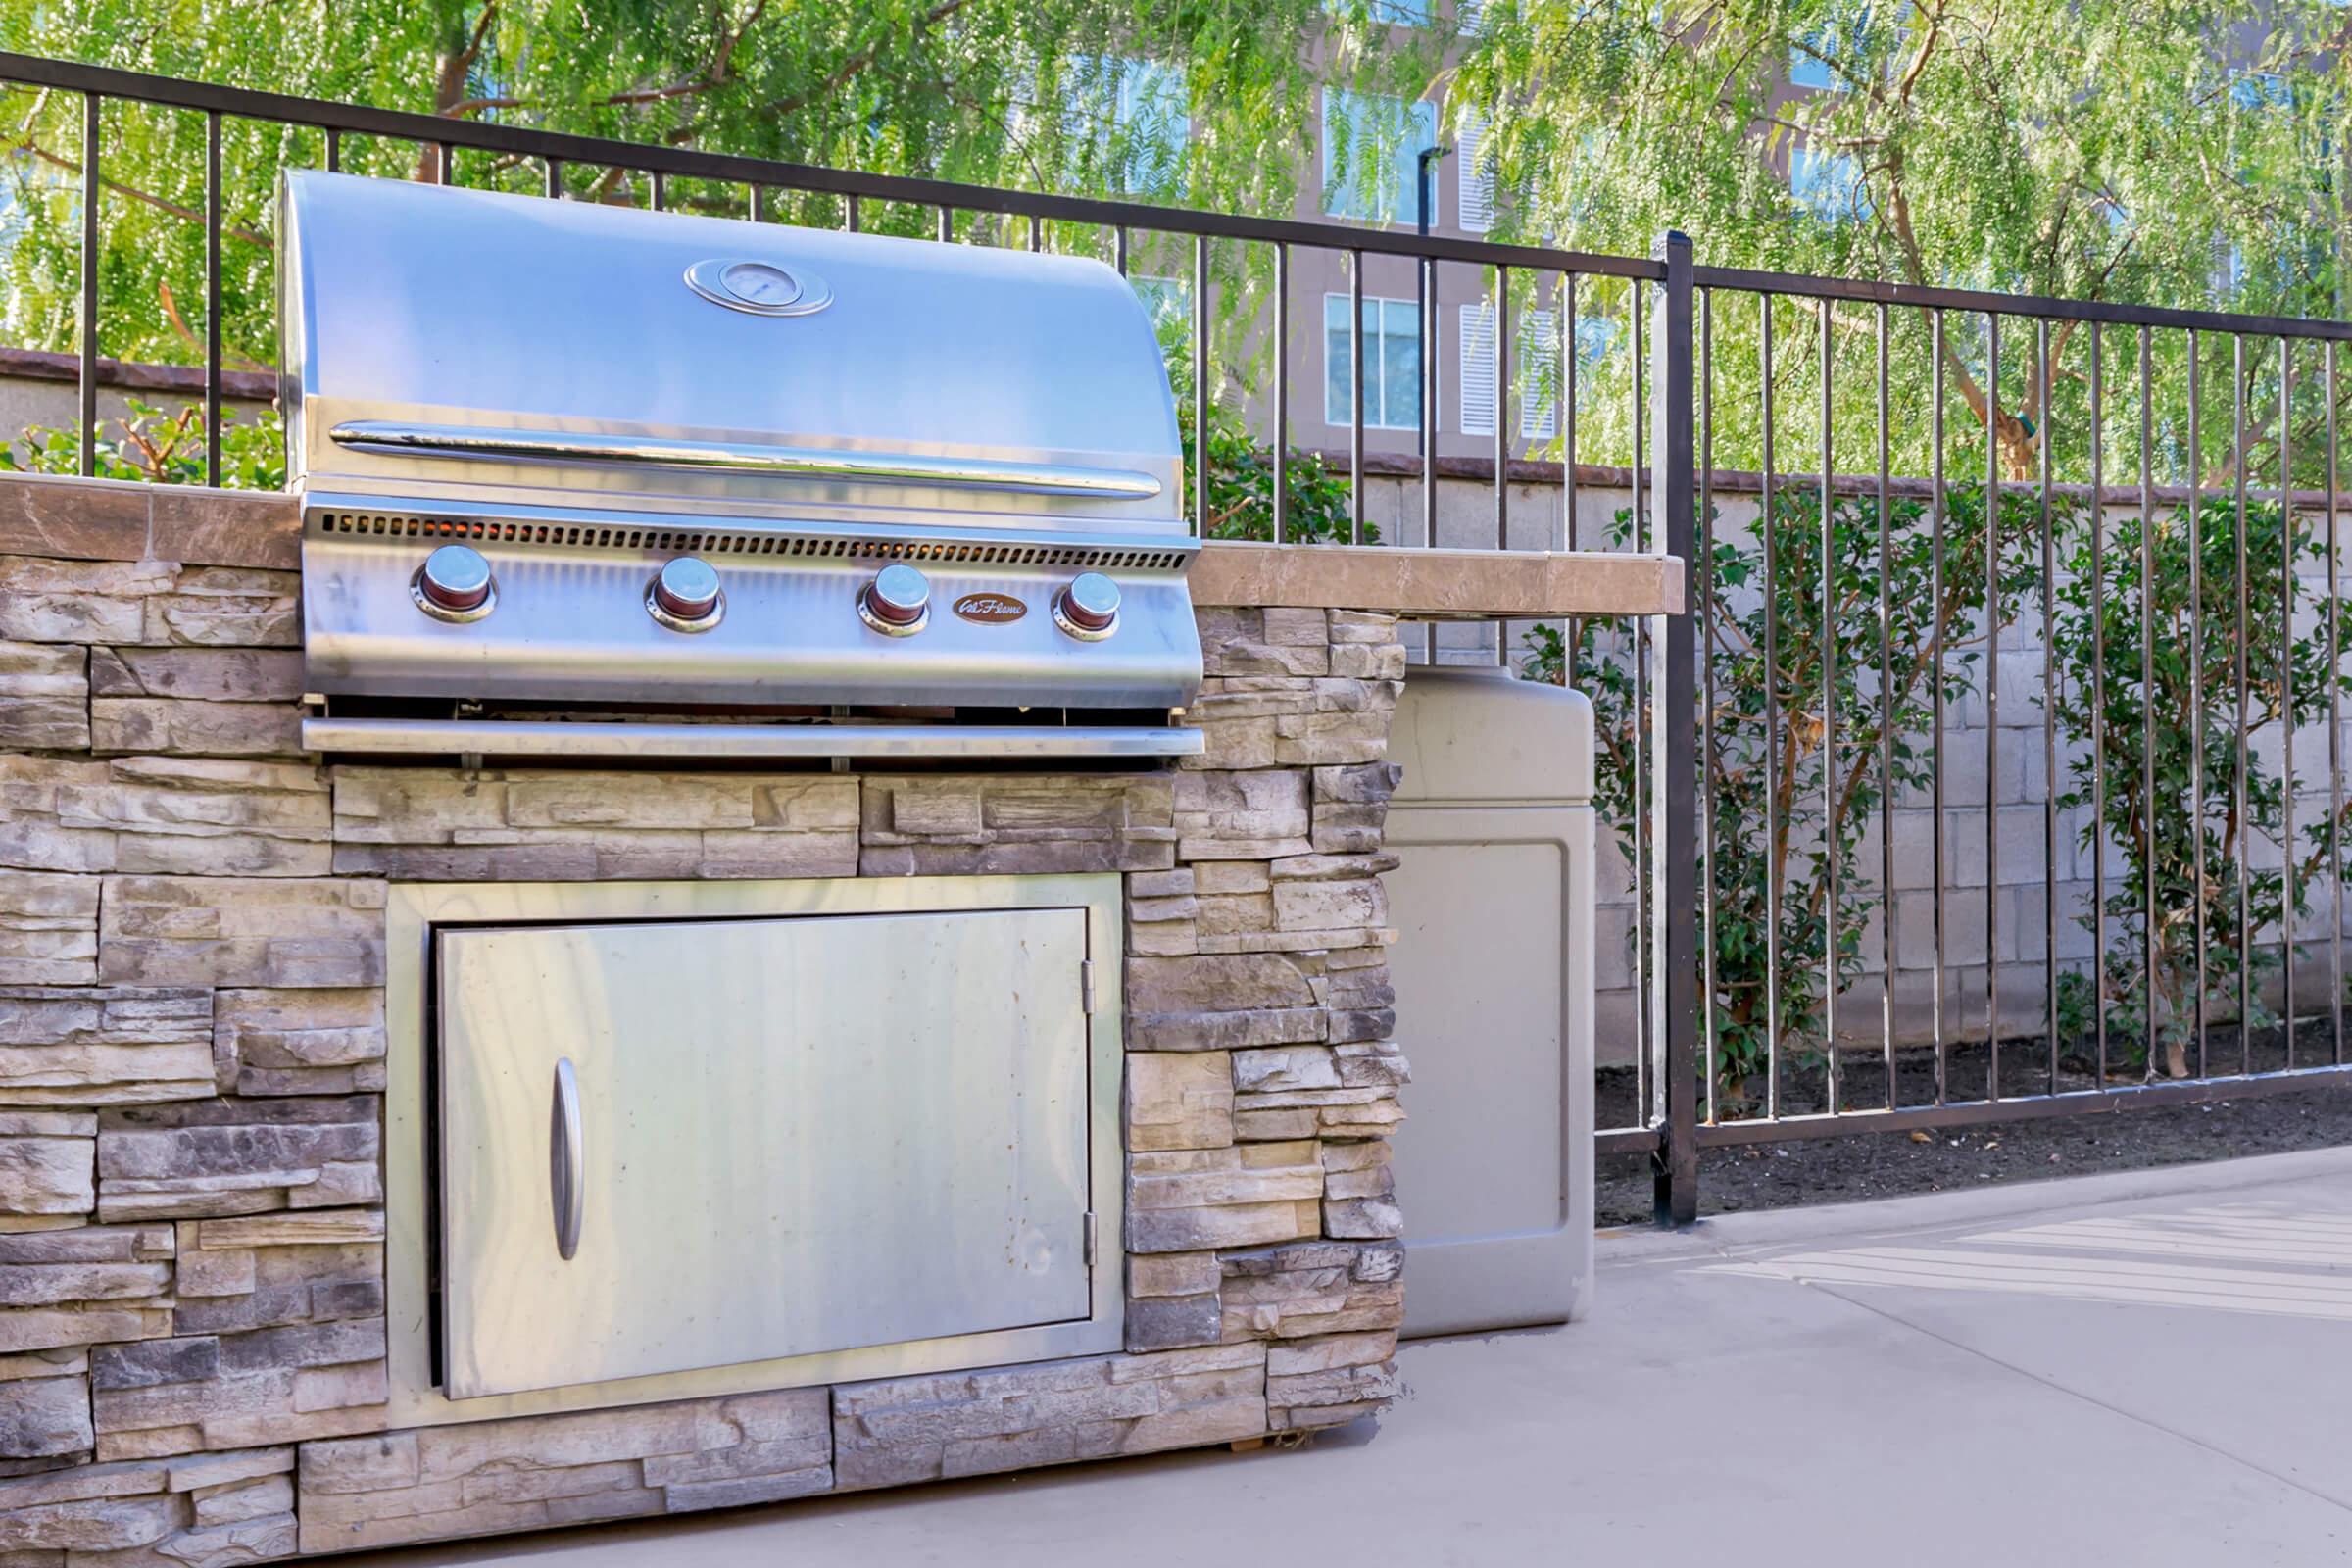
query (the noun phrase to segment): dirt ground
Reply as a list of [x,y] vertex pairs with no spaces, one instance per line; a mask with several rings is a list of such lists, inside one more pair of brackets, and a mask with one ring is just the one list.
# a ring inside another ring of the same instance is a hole
[[[2142,1109],[1709,1149],[1701,1154],[1699,1192],[1702,1214],[1824,1203],[2091,1172],[2134,1169],[2352,1143],[2352,1083]],[[1653,1209],[1648,1156],[1621,1154],[1598,1161],[1596,1223],[1603,1228],[1649,1223]],[[2000,1077],[2004,1097],[2047,1093],[2053,1081],[2045,1044],[2009,1041],[2003,1045]],[[1952,1048],[1944,1065],[1949,1102],[1985,1100],[1992,1065],[1983,1045]],[[1841,1069],[1838,1102],[1848,1109],[1886,1105],[1884,1062],[1848,1059]],[[1780,1108],[1784,1114],[1820,1111],[1828,1105],[1826,1074],[1792,1064],[1782,1075]],[[1599,1074],[1600,1126],[1633,1123],[1636,1087],[1632,1070],[1611,1068]],[[1936,1066],[1932,1053],[1907,1054],[1898,1064],[1899,1103],[1908,1106],[1934,1102]],[[2092,1089],[2099,1081],[2095,1058],[2064,1051],[2054,1080],[2060,1092]],[[2208,1066],[2217,1073],[2236,1070],[2241,1060],[2237,1039],[2217,1032],[2208,1043]],[[2252,1041],[2245,1063],[2259,1071],[2286,1066],[2282,1038]],[[2297,1041],[2296,1066],[2320,1065],[2329,1059],[2331,1041],[2307,1029]],[[1740,1107],[1718,1102],[1721,1119],[1761,1112],[1764,1087],[1752,1082]],[[2106,1078],[2111,1086],[2139,1081],[2140,1074],[2117,1066]]]

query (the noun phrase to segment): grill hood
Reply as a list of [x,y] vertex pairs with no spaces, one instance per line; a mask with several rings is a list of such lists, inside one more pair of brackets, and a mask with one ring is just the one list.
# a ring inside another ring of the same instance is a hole
[[[289,174],[283,207],[284,389],[292,477],[311,494],[863,520],[1183,534],[1178,430],[1158,342],[1133,290],[1108,267],[1078,259],[301,172]],[[752,299],[728,291],[730,268]]]
[[[851,709],[924,710],[937,728],[899,734],[887,756],[958,755],[964,727],[1042,710],[1055,733],[1025,753],[998,734],[976,749],[1021,755],[1183,755],[1200,742],[1169,721],[1199,688],[1202,664],[1185,575],[1197,547],[1184,521],[1181,448],[1160,347],[1144,308],[1116,271],[1087,260],[307,172],[293,172],[281,200],[281,364],[291,476],[303,496],[306,685],[323,701],[311,729],[313,749],[721,756],[875,755],[879,734],[784,733],[815,711],[839,727],[883,720]],[[424,561],[451,546],[479,603],[453,612]],[[686,709],[732,710],[730,728],[671,736],[649,718]],[[679,614],[674,584],[715,586],[723,614]],[[628,709],[625,726],[538,711],[564,707]],[[928,589],[930,612],[894,623],[908,585]]]

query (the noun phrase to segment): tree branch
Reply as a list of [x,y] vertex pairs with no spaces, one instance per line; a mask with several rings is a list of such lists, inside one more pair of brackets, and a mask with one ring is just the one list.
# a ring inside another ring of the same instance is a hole
[[[798,113],[813,101],[830,95],[872,64],[881,51],[882,40],[878,39],[847,57],[821,82],[810,88],[759,106],[757,113],[783,117]],[[917,25],[921,27],[935,26],[961,9],[966,0],[938,0]]]
[[[101,187],[188,221],[202,223],[206,221],[205,214],[102,174],[100,178]],[[17,145],[16,149],[63,171],[77,174],[81,172],[81,164],[49,151],[29,138]],[[274,249],[271,239],[253,230],[223,222],[221,232],[269,249]]]

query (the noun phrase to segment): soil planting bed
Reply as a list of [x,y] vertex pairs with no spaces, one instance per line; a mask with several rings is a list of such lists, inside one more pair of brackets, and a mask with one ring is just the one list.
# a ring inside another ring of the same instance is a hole
[[[1699,1201],[1702,1214],[1834,1202],[2101,1171],[2134,1169],[2352,1143],[2352,1081],[2211,1101],[1979,1123],[1967,1126],[1883,1132],[1706,1149],[1700,1158]],[[1999,1072],[2003,1098],[2093,1090],[2100,1082],[2091,1042],[2062,1050],[2054,1081],[2046,1041],[2003,1041]],[[1648,1223],[1653,1215],[1648,1155],[1614,1155],[1599,1159],[1596,1223],[1602,1228]],[[2242,1052],[2235,1032],[2216,1028],[2209,1034],[2205,1057],[2212,1073],[2278,1071],[2288,1064],[2281,1032],[2263,1031]],[[1992,1068],[1986,1048],[1980,1043],[1949,1047],[1943,1068],[1946,1102],[1984,1102]],[[1887,1103],[1884,1059],[1849,1054],[1841,1058],[1838,1103],[1846,1110],[1882,1109]],[[1778,1102],[1783,1116],[1818,1113],[1829,1107],[1826,1073],[1818,1062],[1783,1064]],[[1602,1127],[1635,1124],[1636,1085],[1632,1068],[1605,1068],[1599,1073],[1597,1113]],[[1936,1102],[1936,1061],[1933,1051],[1898,1053],[1897,1102],[1907,1108]],[[2294,1066],[2320,1066],[2332,1059],[2332,1031],[2323,1019],[2297,1030]],[[1717,1114],[1723,1122],[1763,1113],[1765,1085],[1758,1076],[1739,1101],[1720,1088]],[[2123,1044],[2110,1041],[2110,1088],[2143,1082],[2142,1070],[2125,1065]]]

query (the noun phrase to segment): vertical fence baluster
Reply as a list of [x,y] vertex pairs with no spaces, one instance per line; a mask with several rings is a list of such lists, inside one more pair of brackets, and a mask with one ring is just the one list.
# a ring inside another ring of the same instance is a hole
[[1364,251],[1357,249],[1350,252],[1350,326],[1348,336],[1350,351],[1350,512],[1351,543],[1363,544],[1365,488],[1364,397],[1365,386],[1363,341],[1364,310]]
[[84,94],[82,152],[79,384],[79,431],[78,471],[84,478],[95,474],[99,340],[99,250],[102,144],[101,125],[102,99],[96,93]]
[[2281,728],[2281,902],[2280,926],[2283,1068],[2291,1071],[2295,1065],[2296,994],[2294,977],[2296,898],[2295,847],[2293,665],[2294,642],[2292,626],[2295,589],[2296,532],[2291,452],[2292,409],[2292,342],[2282,337],[2279,343],[2279,411],[2278,465],[2281,539],[2279,712]]
[[[1495,320],[1493,364],[1494,376],[1494,421],[1493,443],[1494,471],[1494,512],[1496,550],[1508,547],[1507,523],[1508,459],[1507,423],[1510,405],[1510,363],[1509,269],[1497,267],[1495,277]],[[1498,622],[1497,626],[1498,662],[1507,662],[1502,642],[1508,626]]]
[[1931,800],[1933,983],[1931,1013],[1935,1067],[1935,1103],[1939,1107],[1946,1102],[1948,1079],[1945,1020],[1946,957],[1944,904],[1945,873],[1944,766],[1945,659],[1943,621],[1946,588],[1942,566],[1946,514],[1944,417],[1945,324],[1942,310],[1935,309],[1930,316],[1932,371],[1931,416],[1932,462],[1930,632],[1931,733],[1929,738]]
[[2248,869],[2253,843],[2247,813],[2249,702],[2247,628],[2248,611],[2247,500],[2245,406],[2247,390],[2245,341],[2241,333],[2233,336],[2233,447],[2235,531],[2234,544],[2234,667],[2236,710],[2233,805],[2235,874],[2237,896],[2238,1026],[2241,1075],[2249,1072],[2252,1012],[2251,960],[2252,955]]
[[545,161],[543,195],[550,199],[561,199],[564,194],[563,161],[551,157]]
[[1761,458],[1759,516],[1763,579],[1763,717],[1761,747],[1765,778],[1763,844],[1765,848],[1765,1008],[1767,1058],[1766,1116],[1771,1119],[1779,1114],[1779,1048],[1780,879],[1771,873],[1774,859],[1770,852],[1780,830],[1778,804],[1779,787],[1778,568],[1774,515],[1775,431],[1773,339],[1773,295],[1759,294],[1759,339]]
[[1045,248],[1043,221],[1041,217],[1033,214],[1028,219],[1028,250],[1033,253],[1042,253]]
[[2059,852],[2057,708],[2060,687],[2056,654],[2057,600],[2055,587],[2057,570],[2051,497],[2053,432],[2050,417],[2050,388],[2056,372],[2051,360],[2049,323],[2046,318],[2036,320],[2035,355],[2035,402],[2041,577],[2040,614],[2043,655],[2042,731],[2044,759],[2044,906],[2043,914],[2046,1049],[2046,1093],[2057,1093],[2060,1054],[2058,1012],[2058,901],[2056,867]]
[[1580,549],[1580,529],[1577,514],[1577,402],[1579,368],[1579,344],[1577,328],[1578,275],[1564,272],[1561,283],[1560,390],[1559,401],[1562,432],[1564,534],[1568,550]]
[[1205,538],[1208,530],[1208,454],[1209,448],[1208,321],[1209,252],[1207,235],[1196,233],[1194,252],[1192,363],[1194,379],[1194,475],[1192,538]]
[[2326,462],[2325,532],[2327,543],[2327,612],[2328,615],[2330,808],[2328,834],[2331,921],[2329,928],[2331,1063],[2341,1066],[2344,1060],[2343,1001],[2344,870],[2341,850],[2341,825],[2344,812],[2341,686],[2342,655],[2339,607],[2342,579],[2338,533],[2338,495],[2336,345],[2332,340],[2325,346],[2324,368]]
[[330,127],[325,131],[326,170],[330,172],[339,172],[341,165],[341,132],[339,128]]
[[2142,883],[2144,1022],[2148,1069],[2154,1071],[2158,1044],[2156,1022],[2160,913],[2156,867],[2159,840],[2157,825],[2159,804],[2155,790],[2155,664],[2154,661],[2155,523],[2152,458],[2153,434],[2151,386],[2153,370],[2151,329],[2143,323],[2138,331],[2139,474],[2140,546],[2139,578],[2140,705],[2142,712],[2141,808],[2144,842]]
[[2198,1077],[2208,1076],[2209,1015],[2207,871],[2204,829],[2206,814],[2204,766],[2206,707],[2203,680],[2205,607],[2202,568],[2203,542],[2201,502],[2203,490],[2199,337],[2193,330],[2188,333],[2187,387],[2189,401],[2188,515],[2188,617],[2190,683],[2190,785],[2194,942],[2194,1004]]
[[[1644,552],[1653,548],[1651,519],[1645,505],[1643,436],[1649,408],[1645,401],[1645,351],[1642,282],[1637,278],[1629,283],[1632,359],[1629,413],[1633,439],[1632,507],[1634,549]],[[1653,726],[1641,724],[1659,696],[1652,679],[1651,664],[1656,650],[1648,617],[1634,621],[1636,744],[1634,751],[1636,800],[1649,800],[1661,759],[1643,737],[1654,738]],[[1651,859],[1657,824],[1637,810],[1635,824],[1636,912],[1634,954],[1637,974],[1647,974],[1657,950],[1653,941],[1654,903],[1659,891]],[[1637,1055],[1637,1098],[1656,1109],[1664,1089],[1664,1074],[1650,1069],[1645,1051]],[[1641,1038],[1653,1041],[1660,1024],[1648,986],[1638,992]]]
[[1647,360],[1648,348],[1644,333],[1643,281],[1638,278],[1630,281],[1631,395],[1633,461],[1631,471],[1634,534],[1637,551],[1653,549],[1652,507],[1656,498],[1645,491],[1647,464],[1645,453]]
[[1289,510],[1289,378],[1291,270],[1289,244],[1280,241],[1275,244],[1274,355],[1274,425],[1271,539],[1276,544],[1286,543]]
[[1998,929],[1999,718],[2000,528],[1999,413],[2000,397],[2000,318],[1993,312],[1984,313],[1986,338],[1984,544],[1986,655],[1984,677],[1985,706],[1985,844],[1986,865],[1985,925],[1987,1100],[2000,1100],[1999,961]]
[[1899,1107],[1895,1039],[1896,934],[1893,808],[1895,796],[1893,734],[1895,719],[1892,645],[1890,433],[1889,364],[1890,312],[1887,304],[1877,305],[1875,327],[1877,422],[1876,457],[1879,581],[1878,604],[1880,705],[1880,790],[1882,934],[1882,1054],[1886,1109]]
[[[1563,474],[1562,508],[1564,547],[1572,552],[1580,548],[1581,530],[1578,514],[1577,463],[1577,395],[1578,391],[1577,274],[1567,271],[1561,278],[1560,390],[1559,399]],[[1576,686],[1578,677],[1577,662],[1584,621],[1573,616],[1564,622],[1563,679],[1568,686]]]
[[954,209],[943,204],[938,210],[936,217],[936,239],[943,243],[953,242],[954,236]]
[[[1438,278],[1435,261],[1423,257],[1418,263],[1421,275],[1421,318],[1417,326],[1419,341],[1421,492],[1425,548],[1436,548],[1438,541],[1438,493],[1437,416],[1440,387],[1437,347]],[[1437,630],[1434,624],[1425,627],[1425,657],[1432,665],[1437,662]]]
[[[862,204],[859,196],[853,194],[847,198],[845,219],[847,230],[854,233],[862,231]],[[1121,229],[1122,243],[1125,231]]]
[[[1654,900],[1656,964],[1646,984],[1661,1055],[1663,1159],[1653,1188],[1659,1218],[1680,1225],[1695,1220],[1697,1197],[1696,983],[1698,970],[1694,910],[1696,860],[1692,832],[1696,738],[1693,620],[1661,615],[1650,647],[1663,655],[1651,717],[1656,782],[1648,804],[1657,816],[1659,897]],[[1685,564],[1687,585],[1694,541],[1692,420],[1692,284],[1690,243],[1680,233],[1667,233],[1657,247],[1665,277],[1656,300],[1658,348],[1663,360],[1654,393],[1654,493],[1659,547]]]
[[668,207],[668,198],[667,177],[664,172],[657,170],[652,172],[652,206],[655,211],[666,211]]
[[1717,612],[1714,550],[1713,466],[1712,290],[1697,290],[1698,369],[1694,391],[1698,422],[1696,551],[1695,658],[1702,686],[1698,768],[1701,858],[1693,875],[1701,918],[1699,955],[1702,970],[1698,1001],[1703,1060],[1700,1090],[1704,1097],[1704,1120],[1711,1125],[1717,1119],[1716,1081],[1718,1075],[1716,924],[1716,739],[1714,728],[1716,697],[1713,641]]
[[220,484],[222,333],[221,240],[223,201],[221,174],[221,116],[217,110],[206,114],[205,231],[206,281],[205,439],[206,449],[205,483],[217,487]]
[[[1495,383],[1494,449],[1494,500],[1496,550],[1508,549],[1508,451],[1507,432],[1510,408],[1510,352],[1509,269],[1497,267],[1494,367]],[[1506,619],[1495,622],[1496,663],[1507,668],[1509,662],[1508,636],[1510,622]]]
[[2092,1005],[2096,1069],[2095,1088],[2103,1093],[2107,1086],[2107,1054],[2105,987],[2106,862],[2104,716],[2107,698],[2104,633],[2104,545],[2105,521],[2103,382],[2103,330],[2094,321],[2089,336],[2090,533],[2089,538],[2092,666],[2091,690],[2085,697],[2090,716],[2093,826],[2091,840],[2093,901]]
[[1823,724],[1821,745],[1824,858],[1824,988],[1822,1044],[1826,1068],[1827,1109],[1834,1113],[1842,1108],[1840,1064],[1837,1043],[1838,858],[1837,838],[1838,822],[1837,746],[1838,605],[1834,503],[1833,361],[1833,303],[1826,297],[1818,301],[1820,493],[1821,606]]

